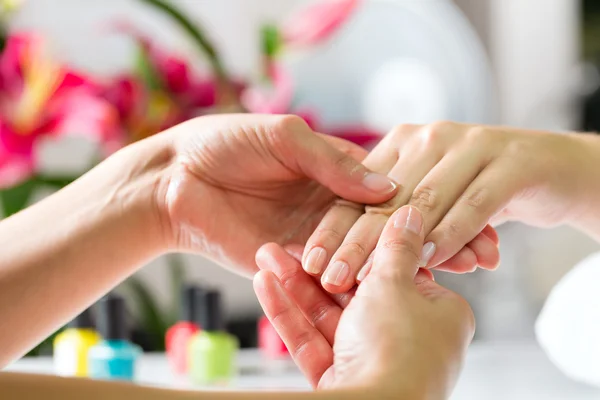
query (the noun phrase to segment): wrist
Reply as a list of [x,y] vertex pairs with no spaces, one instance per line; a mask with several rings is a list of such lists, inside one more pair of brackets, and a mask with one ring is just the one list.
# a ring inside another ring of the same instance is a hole
[[131,224],[140,239],[152,254],[157,256],[169,251],[168,223],[162,201],[166,192],[169,173],[175,154],[169,135],[160,134],[133,144],[117,152],[104,163],[102,175],[113,177],[107,185],[115,190],[108,190],[108,196],[104,200],[107,204],[111,203],[119,206],[118,212],[124,219],[124,223]]
[[572,206],[575,211],[567,221],[569,225],[592,234],[597,237],[600,237],[600,213],[597,204],[600,194],[600,169],[597,165],[597,162],[600,158],[600,136],[593,134],[572,134],[571,136],[576,143],[577,147],[577,153],[574,158],[571,173],[571,179],[575,183],[577,190],[570,194],[573,196]]

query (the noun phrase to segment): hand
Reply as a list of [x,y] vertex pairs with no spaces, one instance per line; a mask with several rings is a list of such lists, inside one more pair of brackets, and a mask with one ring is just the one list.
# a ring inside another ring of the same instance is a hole
[[167,239],[172,249],[199,252],[243,273],[252,274],[257,270],[253,259],[258,248],[266,242],[289,243],[304,243],[337,195],[358,202],[377,203],[389,200],[395,193],[396,187],[386,176],[372,173],[359,163],[366,154],[364,150],[340,139],[315,134],[301,118],[289,116],[229,115],[198,118],[174,128],[167,135],[173,142],[175,162],[164,179],[164,190],[158,190],[159,209],[163,210]]
[[[367,207],[365,213],[342,207],[332,208],[307,243],[303,260],[307,272],[318,275],[328,266],[323,276],[324,287],[335,292],[344,291],[365,273],[359,272],[367,262],[367,258],[372,251],[388,217],[393,211],[406,204],[413,205],[423,211],[426,242],[421,260],[423,266],[457,273],[470,272],[477,266],[493,270],[499,262],[496,233],[486,224],[515,220],[538,226],[551,226],[579,218],[583,207],[589,206],[591,197],[582,201],[582,195],[596,179],[584,178],[597,155],[592,154],[585,142],[588,135],[565,135],[448,123],[439,123],[427,126],[399,126],[363,161],[366,166],[381,173],[386,173],[400,185],[400,190],[393,200],[383,206]],[[344,266],[347,276],[337,285],[332,285],[341,275],[334,270],[334,266]],[[316,266],[314,254],[328,254],[320,260],[321,264]]]
[[458,375],[465,351],[474,334],[474,318],[468,303],[459,296],[432,281],[430,272],[418,268],[424,234],[423,220],[417,208],[403,207],[392,216],[379,240],[371,272],[357,289],[355,295],[328,295],[315,278],[305,274],[298,260],[302,249],[297,247],[284,249],[276,244],[265,245],[257,254],[257,263],[262,270],[254,278],[255,290],[266,314],[290,351],[293,358],[314,387],[321,389],[361,389],[369,392],[372,398],[383,398],[388,395],[394,398],[419,399],[445,399],[450,394]]

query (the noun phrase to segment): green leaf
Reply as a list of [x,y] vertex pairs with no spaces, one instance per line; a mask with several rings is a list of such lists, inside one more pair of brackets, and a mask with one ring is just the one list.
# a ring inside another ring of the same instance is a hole
[[162,80],[151,61],[149,55],[147,51],[143,46],[139,46],[136,59],[136,70],[138,74],[142,79],[147,87],[153,90],[163,90],[163,84]]
[[215,47],[204,33],[202,29],[192,22],[186,15],[167,0],[139,0],[145,3],[152,6],[166,14],[180,26],[194,41],[198,46],[201,51],[208,59],[211,64],[214,74],[223,81],[229,82],[227,74]]
[[280,52],[283,43],[278,28],[274,25],[269,24],[262,27],[261,31],[262,43],[262,47],[263,55],[270,59],[274,58]]
[[40,343],[33,349],[29,351],[26,355],[26,357],[41,356],[53,354],[52,353],[54,339],[66,328],[63,327],[58,330],[52,334]]
[[5,218],[10,216],[20,211],[26,207],[36,186],[35,180],[28,180],[14,187],[0,191],[0,199],[2,206],[2,211]]
[[38,185],[43,186],[47,186],[59,190],[67,186],[79,178],[78,177],[66,176],[58,176],[44,175],[38,174],[31,179]]
[[178,319],[181,314],[181,310],[182,306],[181,301],[181,293],[185,280],[185,270],[184,261],[181,255],[177,254],[169,254],[167,258],[169,266],[171,278],[171,285],[173,296],[173,302],[171,311],[171,315],[168,316],[170,320],[170,325],[174,324]]
[[132,277],[127,280],[127,284],[137,304],[140,315],[140,321],[142,329],[151,336],[153,343],[153,347],[157,352],[165,349],[164,339],[166,332],[169,327],[169,322],[163,316],[159,306],[146,286],[138,278]]

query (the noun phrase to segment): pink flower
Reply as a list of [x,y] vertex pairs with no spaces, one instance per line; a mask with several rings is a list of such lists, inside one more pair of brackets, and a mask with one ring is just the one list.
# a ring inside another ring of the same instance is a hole
[[242,106],[248,111],[252,113],[263,114],[294,114],[299,116],[304,119],[311,128],[316,129],[318,125],[317,117],[315,112],[306,108],[297,110],[292,110],[294,87],[291,76],[287,72],[281,65],[274,63],[269,63],[268,70],[269,79],[260,85],[249,87],[242,93],[241,100]]
[[114,106],[117,111],[119,130],[125,142],[134,142],[155,134],[185,120],[187,116],[183,110],[164,92],[148,88],[141,80],[134,76],[125,75],[117,78],[106,87],[103,94],[104,98]]
[[338,127],[328,130],[327,133],[333,136],[339,137],[346,140],[354,143],[369,150],[376,146],[383,137],[380,133],[363,126],[357,125],[352,126]]
[[340,27],[350,18],[361,2],[361,0],[323,0],[305,8],[295,15],[281,28],[282,32],[283,40],[286,45],[297,47],[308,46],[320,43],[328,39],[339,30]]
[[[219,84],[212,76],[194,72],[186,60],[160,47],[135,28],[126,22],[119,22],[111,26],[121,32],[132,37],[138,44],[142,52],[142,63],[136,73],[119,76],[107,85],[103,95],[118,111],[121,132],[130,143],[152,135],[193,117],[210,113],[218,106]],[[234,88],[238,97],[245,86],[235,83]]]
[[113,108],[99,97],[99,87],[83,76],[78,75],[51,61],[43,56],[41,39],[32,35],[21,34],[9,37],[4,50],[0,56],[0,188],[10,186],[20,182],[34,172],[37,166],[36,153],[36,145],[43,137],[57,137],[64,134],[80,134],[85,135],[101,143],[112,142],[114,130],[111,124],[116,120]]
[[242,104],[250,113],[271,114],[285,114],[290,112],[294,93],[294,87],[291,76],[287,72],[281,65],[275,63],[271,63],[268,68],[268,79],[258,85],[248,88],[242,95]]

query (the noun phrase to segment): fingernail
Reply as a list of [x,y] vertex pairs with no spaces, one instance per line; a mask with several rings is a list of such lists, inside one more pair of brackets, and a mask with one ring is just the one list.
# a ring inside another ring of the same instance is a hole
[[323,277],[324,282],[334,286],[340,286],[345,283],[349,275],[350,271],[349,267],[347,263],[342,261],[337,261],[330,266],[326,271]]
[[391,180],[386,176],[381,174],[375,173],[367,173],[363,180],[363,185],[368,189],[374,192],[383,194],[392,192],[396,189],[397,185]]
[[414,207],[410,206],[405,206],[396,212],[396,213],[393,225],[395,229],[403,228],[408,230],[418,235],[421,233],[422,227],[422,217],[420,211]]
[[316,275],[320,274],[325,267],[326,258],[326,254],[327,254],[325,249],[320,247],[316,247],[311,250],[306,258],[305,264],[304,268],[307,273]]
[[373,253],[371,253],[371,254],[359,272],[357,276],[357,280],[358,282],[362,282],[366,277],[370,271],[372,266],[373,258]]
[[421,256],[420,265],[422,267],[426,267],[434,255],[436,251],[436,247],[435,243],[431,242],[427,242],[423,247]]

